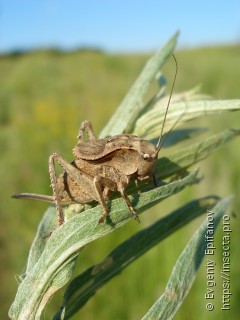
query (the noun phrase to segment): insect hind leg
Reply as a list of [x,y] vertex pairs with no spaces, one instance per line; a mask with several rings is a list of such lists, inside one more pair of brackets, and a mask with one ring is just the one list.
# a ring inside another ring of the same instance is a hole
[[[88,175],[83,173],[79,168],[77,168],[62,157],[59,153],[55,152],[49,158],[49,169],[51,184],[53,191],[53,201],[56,206],[56,210],[58,214],[59,220],[59,226],[64,223],[64,215],[63,210],[61,206],[61,190],[58,189],[59,186],[58,181],[56,174],[54,163],[56,161],[71,178],[76,184],[76,186],[79,190],[87,187],[88,195],[88,200],[96,200],[96,196],[92,180],[94,179]],[[83,198],[83,203],[86,203],[86,199]]]
[[55,159],[61,166],[60,155],[57,153],[53,153],[49,158],[49,170],[51,185],[53,192],[53,201],[56,207],[56,210],[58,214],[58,226],[62,225],[64,222],[64,215],[63,210],[60,204],[61,203],[59,191],[57,185],[57,178],[54,163]]

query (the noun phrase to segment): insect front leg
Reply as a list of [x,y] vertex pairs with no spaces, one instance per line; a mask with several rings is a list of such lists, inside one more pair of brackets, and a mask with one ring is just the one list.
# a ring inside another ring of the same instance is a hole
[[128,206],[132,214],[134,219],[140,223],[140,220],[137,213],[133,207],[131,202],[126,193],[125,190],[124,186],[120,183],[118,185],[118,190]]
[[84,121],[83,121],[80,127],[79,132],[77,138],[78,138],[78,142],[83,141],[84,139],[84,134],[85,132],[88,136],[89,140],[96,140],[96,137],[94,132],[92,126],[91,122],[87,120],[86,120]]
[[98,201],[101,205],[103,209],[103,213],[100,219],[99,218],[99,223],[103,223],[106,218],[109,212],[105,199],[109,197],[109,193],[110,191],[108,187],[104,187],[104,177],[99,176],[95,176],[93,181],[96,195],[97,195],[98,199]]

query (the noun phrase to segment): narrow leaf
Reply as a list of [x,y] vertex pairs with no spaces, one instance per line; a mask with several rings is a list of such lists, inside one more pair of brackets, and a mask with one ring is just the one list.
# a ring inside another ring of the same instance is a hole
[[[204,258],[207,244],[205,236],[207,231],[208,220],[206,219],[188,243],[175,265],[166,287],[164,294],[159,298],[143,318],[143,320],[157,319],[166,320],[171,320],[183,302],[191,287],[202,262]],[[223,215],[230,205],[233,197],[227,197],[222,200],[212,209],[214,220],[214,231],[215,231]]]
[[163,179],[179,172],[183,170],[204,159],[234,138],[240,135],[240,130],[228,129],[215,135],[208,137],[204,139],[200,142],[194,144],[189,147],[180,150],[167,157],[159,158],[156,165],[156,172],[159,179]]
[[[27,319],[32,320],[37,320],[36,316],[41,314],[41,311],[50,298],[52,293],[60,288],[69,281],[73,268],[73,262],[76,258],[80,250],[87,244],[96,239],[112,232],[117,228],[122,226],[131,219],[131,215],[123,199],[116,199],[111,202],[111,214],[106,223],[99,225],[97,222],[101,214],[101,210],[100,206],[87,210],[80,214],[75,216],[54,232],[47,242],[42,254],[37,262],[26,276],[19,286],[16,297],[9,312],[9,316],[13,319],[23,320]],[[197,182],[196,172],[182,179],[144,193],[131,197],[131,201],[135,208],[140,213],[151,207],[165,198],[178,192],[187,186]]]
[[[171,128],[176,122],[178,120],[177,126],[178,126],[187,121],[195,119],[202,116],[224,112],[229,111],[235,111],[240,110],[240,100],[190,100],[184,99],[183,101],[174,103],[172,102],[167,115],[167,119],[166,124],[164,128],[164,132],[168,132]],[[134,129],[133,133],[138,136],[143,137],[147,139],[153,139],[158,137],[160,133],[161,124],[164,118],[165,110],[159,102],[159,107],[155,106],[154,108],[146,113],[137,120]]]
[[168,42],[163,48],[158,51],[150,58],[139,76],[112,117],[108,123],[102,131],[99,137],[112,136],[124,132],[127,127],[129,133],[131,128],[138,117],[139,114],[144,107],[143,98],[147,92],[150,84],[162,66],[173,51],[176,45],[178,34],[177,32]]
[[40,223],[37,231],[36,236],[32,244],[31,249],[30,249],[27,263],[26,274],[30,271],[31,271],[39,259],[44,249],[46,244],[46,240],[45,238],[53,229],[56,222],[56,213],[55,209],[51,206],[46,212],[43,217],[41,223]]
[[53,320],[60,320],[63,312],[64,314],[64,319],[68,319],[81,308],[85,305],[85,304],[97,290],[110,280],[147,251],[178,229],[185,225],[200,215],[205,213],[217,203],[217,197],[206,197],[201,199],[193,201],[174,211],[147,228],[137,233],[114,249],[102,262],[89,268],[83,273],[71,281],[66,290],[64,298],[63,304],[55,316]]
[[[180,142],[194,137],[198,135],[207,131],[209,129],[205,128],[200,128],[194,127],[196,128],[189,128],[179,129],[172,131],[170,135],[169,135],[164,143],[163,147],[165,148],[170,147]],[[155,139],[151,141],[155,146],[157,144],[158,140],[158,138]],[[166,134],[164,134],[162,138],[164,140]]]

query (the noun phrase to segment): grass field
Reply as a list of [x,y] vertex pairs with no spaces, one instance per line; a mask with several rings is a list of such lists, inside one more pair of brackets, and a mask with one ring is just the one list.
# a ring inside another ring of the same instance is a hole
[[[12,200],[9,195],[19,192],[31,192],[51,194],[48,172],[48,155],[57,150],[67,159],[72,160],[71,151],[76,142],[76,137],[80,123],[86,119],[91,120],[97,133],[101,130],[139,73],[147,59],[147,55],[111,55],[99,52],[82,51],[62,54],[54,51],[40,51],[18,55],[0,57],[0,169],[1,191],[0,214],[1,218],[0,231],[1,284],[0,295],[0,318],[4,320],[17,288],[17,276],[23,272],[28,251],[35,234],[37,226],[46,207],[44,203]],[[238,299],[240,291],[239,268],[237,258],[239,243],[239,217],[240,199],[236,196],[240,194],[239,141],[236,140],[200,164],[200,173],[205,177],[201,183],[175,197],[175,202],[167,200],[141,217],[141,227],[133,221],[120,230],[89,245],[80,257],[76,270],[76,274],[93,264],[103,259],[112,248],[138,230],[182,204],[194,198],[210,194],[224,195],[235,194],[234,210],[237,216],[232,218],[231,259],[231,289],[232,293],[231,310],[227,315],[220,310],[221,298],[221,287],[216,288],[217,296],[216,309],[212,312],[205,311],[206,272],[203,266],[190,294],[174,319],[206,319],[233,319],[240,313]],[[129,267],[120,275],[101,289],[74,319],[104,319],[138,319],[142,317],[164,289],[168,278],[177,258],[202,219],[196,221],[178,231]],[[240,58],[240,47],[218,47],[176,52],[179,68],[177,81],[174,91],[183,91],[202,83],[202,92],[220,99],[239,99]],[[232,113],[202,118],[193,124],[210,128],[212,133],[228,128],[239,128],[240,113]],[[49,319],[59,305],[63,290],[52,299],[44,318]],[[171,86],[175,66],[172,60],[169,60],[163,70]],[[221,255],[220,248],[217,257],[218,282],[220,285]],[[220,229],[216,236],[220,242],[222,235]]]

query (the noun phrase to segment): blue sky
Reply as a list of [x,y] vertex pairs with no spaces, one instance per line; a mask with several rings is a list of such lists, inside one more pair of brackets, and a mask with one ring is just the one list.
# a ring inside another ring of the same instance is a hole
[[65,49],[70,49],[82,46],[98,47],[113,52],[133,52],[154,50],[166,42],[175,31],[180,30],[179,47],[190,47],[223,44],[240,43],[240,0],[204,0],[198,1],[170,0],[166,1],[154,0],[141,1],[133,0],[84,0],[38,0],[0,0],[0,52],[22,49],[28,49],[53,46]]

